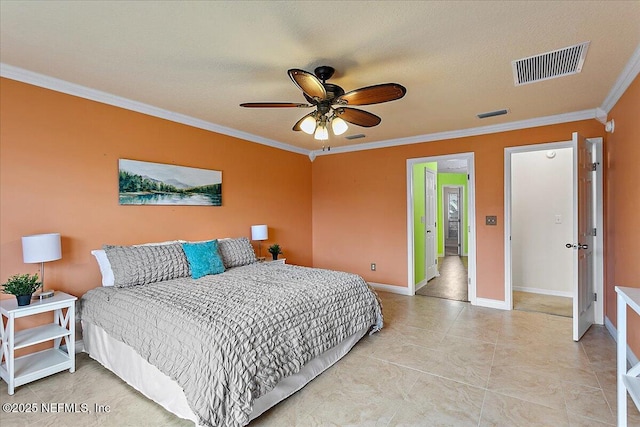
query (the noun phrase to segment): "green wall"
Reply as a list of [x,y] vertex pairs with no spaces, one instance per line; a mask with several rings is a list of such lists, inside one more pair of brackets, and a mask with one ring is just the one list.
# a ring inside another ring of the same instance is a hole
[[[444,256],[444,213],[445,209],[443,209],[443,186],[463,186],[463,212],[462,212],[465,229],[468,227],[468,200],[467,173],[438,173],[437,187],[438,189],[438,202],[438,256]],[[462,254],[468,254],[468,233],[463,232],[463,243]]]
[[[424,168],[428,168],[437,172],[437,162],[415,164],[413,168],[413,212],[414,234],[414,264],[415,284],[419,283],[425,279],[425,226],[421,219],[425,214]],[[437,173],[437,227],[438,241],[437,248],[438,256],[444,256],[444,213],[442,196],[443,194],[443,186],[449,186],[454,185],[463,187],[463,210],[462,214],[465,227],[468,226],[468,199],[467,174],[463,173]],[[463,233],[463,246],[462,250],[463,254],[468,253],[468,232]]]
[[425,225],[421,222],[421,217],[425,216],[425,194],[424,169],[428,168],[437,172],[437,162],[431,162],[427,163],[422,163],[414,165],[413,170],[413,210],[414,232],[414,263],[415,285],[425,279]]

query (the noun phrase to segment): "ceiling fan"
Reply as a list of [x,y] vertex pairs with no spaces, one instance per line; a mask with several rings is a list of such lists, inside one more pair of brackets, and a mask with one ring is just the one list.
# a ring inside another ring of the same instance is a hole
[[241,103],[240,107],[255,108],[316,108],[314,111],[302,117],[293,127],[294,131],[302,131],[308,134],[314,134],[315,139],[323,141],[328,139],[328,125],[330,124],[334,135],[339,135],[347,131],[348,126],[346,122],[363,127],[372,127],[377,125],[381,122],[381,118],[364,110],[348,107],[382,103],[400,99],[406,94],[406,88],[396,83],[385,83],[361,88],[346,92],[339,86],[326,82],[335,72],[334,68],[329,66],[320,66],[315,69],[313,74],[300,69],[288,69],[288,75],[297,87],[301,90],[308,103],[267,102],[255,103]]

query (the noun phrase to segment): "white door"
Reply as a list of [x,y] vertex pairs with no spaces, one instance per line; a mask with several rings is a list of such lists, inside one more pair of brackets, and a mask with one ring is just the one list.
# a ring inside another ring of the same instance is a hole
[[575,179],[574,194],[574,241],[566,244],[567,248],[574,251],[574,268],[573,337],[574,341],[578,341],[593,323],[595,315],[594,268],[593,250],[594,244],[594,232],[593,177],[594,173],[592,166],[593,162],[592,145],[583,137],[573,132],[574,160],[574,175]]
[[432,169],[425,168],[425,246],[425,280],[430,280],[438,275],[436,249],[437,240],[436,213],[436,174]]

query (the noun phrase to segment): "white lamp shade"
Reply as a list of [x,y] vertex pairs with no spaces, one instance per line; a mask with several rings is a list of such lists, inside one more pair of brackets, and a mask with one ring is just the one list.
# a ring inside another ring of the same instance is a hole
[[332,121],[332,128],[334,135],[340,135],[344,133],[348,128],[348,126],[346,122],[342,119],[338,117],[334,117]]
[[310,135],[314,133],[316,129],[316,121],[315,117],[311,116],[308,116],[301,122],[300,127],[301,130]]
[[61,259],[61,238],[59,233],[50,233],[48,234],[42,234],[26,236],[22,237],[23,259],[24,263],[38,263],[52,261]]
[[315,133],[314,138],[317,140],[322,140],[320,141],[328,140],[328,131],[326,127],[327,126],[319,125],[316,130]]
[[253,225],[252,224],[251,229],[252,240],[267,240],[268,238],[268,229],[267,225]]

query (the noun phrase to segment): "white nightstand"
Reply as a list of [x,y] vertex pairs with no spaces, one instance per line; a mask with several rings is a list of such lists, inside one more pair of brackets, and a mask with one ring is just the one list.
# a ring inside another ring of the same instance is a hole
[[617,385],[617,407],[618,427],[627,427],[627,392],[628,392],[637,408],[640,410],[640,363],[637,363],[627,371],[627,306],[640,315],[640,289],[635,288],[615,286],[615,290],[617,294]]
[[286,258],[282,258],[280,259],[274,260],[266,259],[263,261],[261,262],[268,263],[275,263],[286,264]]
[[[67,369],[73,373],[75,369],[75,303],[77,297],[61,292],[56,292],[53,297],[38,301],[32,301],[30,305],[24,306],[18,306],[15,298],[0,301],[0,310],[2,318],[2,327],[0,331],[0,340],[2,348],[2,355],[0,369],[0,376],[8,385],[8,394],[13,396],[15,387],[25,384]],[[47,312],[53,312],[53,319],[52,323],[15,332],[15,319]],[[14,354],[15,350],[48,341],[53,341],[53,348],[15,358]],[[66,351],[60,348],[63,341],[66,346]],[[67,309],[65,314],[62,309]]]

